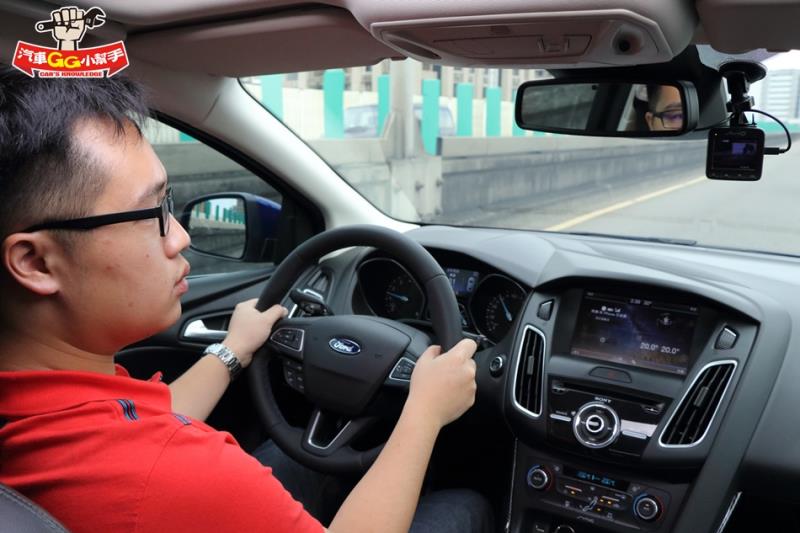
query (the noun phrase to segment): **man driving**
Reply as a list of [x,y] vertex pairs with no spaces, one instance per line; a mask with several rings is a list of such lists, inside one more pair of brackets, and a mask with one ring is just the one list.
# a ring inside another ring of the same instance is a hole
[[[137,126],[149,113],[140,87],[125,77],[97,79],[35,79],[0,65],[0,193],[5,202],[0,214],[0,294],[0,480],[40,504],[73,532],[226,531],[314,532],[326,530],[276,479],[271,470],[243,451],[230,434],[219,432],[203,423],[232,380],[228,367],[219,356],[208,352],[177,380],[167,386],[156,375],[149,381],[133,379],[113,358],[124,347],[163,331],[179,319],[190,266],[180,253],[189,245],[189,236],[173,217],[171,193],[164,167]],[[417,362],[403,411],[380,456],[341,504],[327,530],[334,532],[490,532],[491,517],[487,501],[471,491],[440,495],[417,508],[423,479],[438,431],[464,413],[475,401],[475,343],[466,339],[444,354],[431,346]],[[286,310],[279,305],[259,313],[253,300],[236,305],[224,344],[245,368]]]

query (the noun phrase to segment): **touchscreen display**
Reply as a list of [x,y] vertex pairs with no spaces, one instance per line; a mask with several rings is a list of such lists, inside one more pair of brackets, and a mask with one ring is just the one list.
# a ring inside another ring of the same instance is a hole
[[570,354],[683,375],[688,373],[690,351],[699,309],[695,306],[660,302],[643,298],[614,296],[587,291],[581,304]]

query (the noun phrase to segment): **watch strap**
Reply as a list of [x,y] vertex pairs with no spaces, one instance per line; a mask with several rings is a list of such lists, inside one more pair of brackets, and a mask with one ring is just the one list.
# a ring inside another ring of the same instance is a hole
[[209,354],[214,356],[221,360],[229,370],[231,381],[236,378],[243,369],[240,361],[233,351],[223,344],[221,343],[216,343],[211,345],[210,345],[205,349],[204,354]]

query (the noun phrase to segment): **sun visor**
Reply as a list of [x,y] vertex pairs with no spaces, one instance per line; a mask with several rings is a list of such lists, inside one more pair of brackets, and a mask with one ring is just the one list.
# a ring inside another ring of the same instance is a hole
[[[481,4],[459,0],[444,0],[433,2],[422,0],[405,0],[394,7],[383,2],[349,1],[348,6],[364,26],[378,39],[399,52],[423,61],[462,66],[524,66],[536,65],[567,68],[607,66],[620,66],[669,61],[689,44],[698,22],[690,2],[679,0],[636,1],[582,0],[535,0],[524,2],[505,0],[495,0]],[[486,10],[485,14],[475,13],[478,9]],[[434,4],[435,14],[430,8]]]
[[791,50],[800,48],[800,32],[797,25],[800,20],[800,3],[796,0],[697,0],[696,5],[707,41],[715,49],[722,52],[735,53],[761,48],[777,51]]
[[360,66],[374,64],[386,58],[400,56],[397,52],[374,39],[346,10],[332,7],[320,7],[315,9],[292,10],[255,17],[136,34],[129,37],[126,45],[132,55],[157,65],[192,72],[200,72],[232,77],[317,70],[336,67]]

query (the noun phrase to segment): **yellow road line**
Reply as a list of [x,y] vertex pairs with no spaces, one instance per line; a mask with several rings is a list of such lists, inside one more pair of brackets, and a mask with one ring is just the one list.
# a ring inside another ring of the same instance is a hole
[[619,210],[675,191],[701,182],[706,180],[705,175],[686,182],[668,187],[637,197],[633,199],[620,202],[570,219],[555,225],[545,228],[545,231],[561,231],[580,224],[587,221]]

